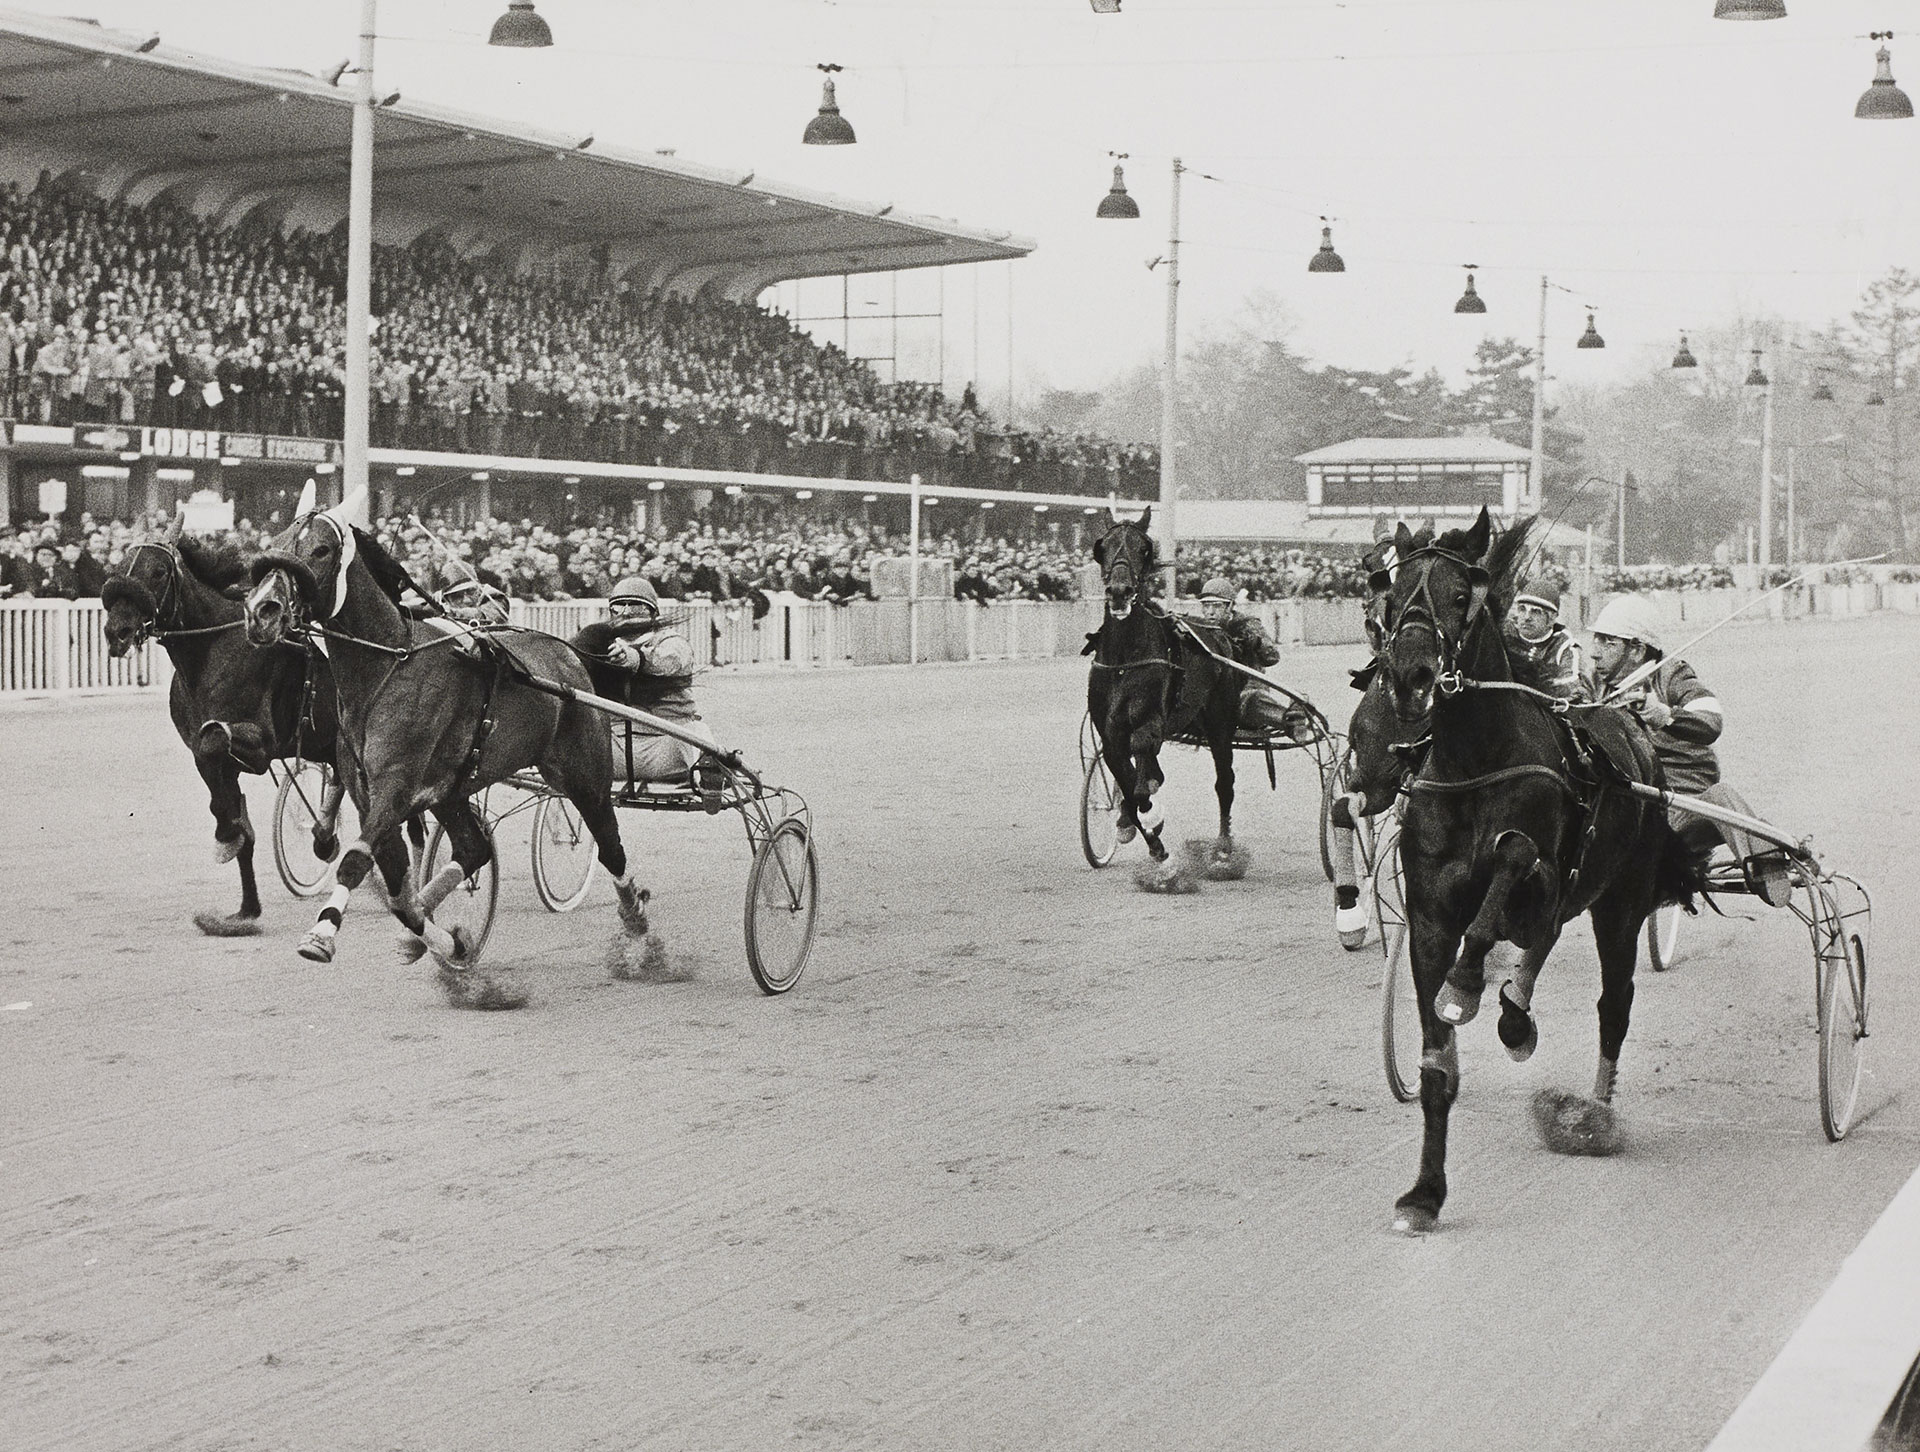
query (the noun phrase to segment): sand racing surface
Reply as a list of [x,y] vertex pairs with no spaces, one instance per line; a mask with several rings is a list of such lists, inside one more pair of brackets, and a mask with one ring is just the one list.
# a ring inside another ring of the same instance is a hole
[[[546,914],[531,890],[524,814],[501,831],[502,907],[487,956],[522,968],[535,999],[516,1014],[451,1010],[424,965],[398,964],[395,925],[369,893],[357,898],[332,967],[294,957],[313,908],[286,895],[262,851],[263,937],[204,939],[190,915],[238,903],[233,868],[214,865],[205,794],[156,697],[0,709],[0,1444],[14,1452],[150,1449],[1100,1449],[1689,1449],[1708,1441],[1920,1158],[1911,880],[1920,761],[1920,621],[1883,617],[1722,631],[1692,657],[1726,707],[1725,774],[1764,812],[1876,888],[1873,1019],[1861,1123],[1837,1146],[1819,1128],[1810,950],[1786,913],[1688,919],[1676,970],[1642,974],[1619,1087],[1629,1149],[1615,1160],[1557,1159],[1536,1144],[1526,1104],[1537,1087],[1591,1083],[1597,967],[1584,926],[1571,929],[1540,983],[1541,1052],[1512,1065],[1485,1014],[1465,1030],[1442,1227],[1421,1241],[1390,1234],[1391,1204],[1416,1173],[1419,1113],[1390,1099],[1379,1061],[1380,954],[1339,950],[1314,836],[1319,782],[1304,755],[1280,760],[1279,791],[1242,755],[1240,819],[1251,875],[1186,897],[1145,896],[1131,882],[1141,846],[1094,873],[1075,840],[1083,661],[708,678],[700,687],[715,731],[813,804],[822,864],[822,929],[805,979],[785,998],[761,997],[744,967],[741,915],[748,857],[737,819],[626,814],[622,824],[684,984],[611,983],[601,965],[615,913],[605,878],[573,915]],[[1175,840],[1212,831],[1210,772],[1199,752],[1173,750],[1167,806]],[[1278,670],[1344,725],[1352,650],[1291,651]],[[252,778],[253,819],[264,834],[272,797]]]

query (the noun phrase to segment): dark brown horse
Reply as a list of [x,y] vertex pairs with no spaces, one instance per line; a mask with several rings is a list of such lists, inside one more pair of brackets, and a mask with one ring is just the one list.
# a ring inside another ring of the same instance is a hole
[[1152,605],[1148,594],[1159,559],[1150,533],[1151,507],[1136,521],[1118,521],[1092,548],[1106,588],[1103,622],[1091,641],[1093,658],[1088,689],[1088,713],[1101,743],[1102,756],[1121,793],[1118,829],[1122,843],[1143,833],[1154,862],[1165,862],[1170,854],[1163,841],[1164,819],[1153,799],[1164,781],[1158,751],[1170,737],[1195,736],[1205,739],[1214,760],[1220,821],[1214,859],[1225,863],[1232,855],[1231,820],[1235,792],[1234,745],[1240,698],[1240,678],[1217,663],[1185,633],[1194,629],[1219,656],[1232,654],[1227,640],[1203,626],[1179,625]]
[[[346,773],[363,833],[341,856],[332,893],[299,951],[312,961],[329,962],[351,893],[377,863],[395,916],[443,966],[442,978],[458,1002],[499,1004],[474,967],[467,941],[433,923],[431,913],[459,883],[485,865],[494,850],[469,797],[518,771],[533,768],[578,810],[618,888],[623,926],[633,939],[646,936],[645,892],[630,878],[612,800],[610,735],[602,718],[589,707],[535,690],[516,679],[515,663],[570,686],[591,689],[585,668],[566,643],[533,631],[508,632],[511,658],[469,655],[452,636],[403,614],[393,596],[405,572],[369,535],[350,524],[349,505],[303,516],[252,562],[254,586],[246,601],[247,636],[263,646],[309,631],[327,644],[339,698],[343,749],[354,763]],[[448,831],[456,860],[415,891],[400,825],[421,810],[431,810]]]
[[1425,1127],[1419,1177],[1397,1203],[1396,1227],[1414,1234],[1432,1229],[1446,1196],[1445,1155],[1449,1112],[1460,1085],[1455,1029],[1478,1014],[1489,949],[1503,939],[1522,949],[1520,965],[1501,991],[1500,1038],[1516,1060],[1530,1056],[1538,1037],[1530,1009],[1534,981],[1566,922],[1584,912],[1591,920],[1601,964],[1598,1064],[1594,1092],[1562,1140],[1543,1122],[1550,1147],[1604,1152],[1614,1141],[1610,1104],[1630,1016],[1638,940],[1645,917],[1661,902],[1686,900],[1693,883],[1685,852],[1662,811],[1618,787],[1622,777],[1660,785],[1661,773],[1645,730],[1629,714],[1606,707],[1581,712],[1583,736],[1577,741],[1564,729],[1549,698],[1513,680],[1500,628],[1531,530],[1518,528],[1493,541],[1484,510],[1475,525],[1420,546],[1402,526],[1386,607],[1381,672],[1401,722],[1430,721],[1431,746],[1410,792],[1400,839],[1413,970],[1423,1031],[1421,1095]]
[[[242,633],[244,608],[224,591],[245,582],[248,568],[239,554],[182,537],[175,541],[139,543],[101,589],[109,653],[122,657],[146,637],[161,641],[174,667],[168,702],[172,721],[207,786],[215,827],[216,861],[238,861],[243,902],[232,916],[198,913],[194,921],[208,934],[230,936],[257,932],[261,908],[253,859],[257,834],[249,817],[239,775],[265,773],[271,760],[298,756],[332,766],[335,760],[336,717],[332,683],[323,662],[309,662],[308,651],[291,644],[257,651]],[[314,827],[314,850],[325,861],[338,849],[333,833],[342,792],[337,772]]]

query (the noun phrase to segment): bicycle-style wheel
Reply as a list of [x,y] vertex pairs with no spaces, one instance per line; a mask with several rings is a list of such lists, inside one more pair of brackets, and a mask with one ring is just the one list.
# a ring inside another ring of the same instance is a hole
[[1864,942],[1859,935],[1848,933],[1829,891],[1823,885],[1814,891],[1816,915],[1810,929],[1816,944],[1819,1037],[1818,1060],[1821,1117],[1824,1131],[1831,1142],[1842,1140],[1851,1127],[1858,1102],[1866,1024],[1866,967]]
[[783,994],[795,986],[803,973],[812,946],[818,902],[818,863],[810,832],[800,817],[789,817],[780,822],[756,850],[748,878],[745,913],[745,936],[748,964],[757,985],[767,995]]
[[587,897],[599,848],[572,803],[563,796],[543,796],[534,809],[532,821],[532,874],[537,897],[550,912],[570,912]]
[[1646,944],[1650,965],[1654,971],[1665,972],[1675,964],[1683,911],[1679,904],[1669,904],[1656,909],[1646,920]]
[[[463,929],[470,945],[471,963],[477,962],[490,934],[497,904],[499,873],[497,851],[493,851],[481,869],[458,884],[433,912],[433,922],[451,932],[456,926]],[[423,885],[431,881],[443,866],[455,860],[444,825],[436,824],[426,850],[420,881]],[[493,835],[488,827],[490,846]]]
[[319,762],[301,761],[286,771],[276,794],[272,830],[273,851],[276,869],[285,887],[298,899],[313,899],[325,892],[338,852],[338,839],[351,804],[343,799],[335,830],[336,841],[333,856],[323,859],[314,850],[313,831],[334,778],[331,768]]
[[1081,798],[1080,837],[1084,857],[1091,867],[1098,869],[1112,863],[1120,845],[1118,834],[1120,800],[1119,793],[1102,758],[1096,754],[1090,760],[1084,777]]
[[1390,1091],[1402,1104],[1418,1098],[1423,1038],[1409,949],[1397,831],[1388,830],[1382,834],[1372,885],[1372,903],[1384,959],[1382,987],[1382,1042],[1383,1062]]

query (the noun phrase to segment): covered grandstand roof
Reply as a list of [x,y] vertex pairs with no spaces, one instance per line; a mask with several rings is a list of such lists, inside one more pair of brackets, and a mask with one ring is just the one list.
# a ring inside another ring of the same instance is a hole
[[[817,193],[660,154],[580,143],[585,140],[404,99],[376,112],[376,231],[383,242],[403,244],[436,228],[464,253],[496,252],[512,261],[581,258],[602,247],[613,270],[646,288],[688,291],[707,285],[742,300],[781,280],[1017,258],[1033,250],[1030,240]],[[160,45],[141,53],[142,36],[0,8],[0,154],[8,174],[29,184],[41,170],[80,175],[94,192],[142,203],[166,195],[229,226],[256,212],[324,231],[346,216],[352,94],[305,73],[248,66]]]

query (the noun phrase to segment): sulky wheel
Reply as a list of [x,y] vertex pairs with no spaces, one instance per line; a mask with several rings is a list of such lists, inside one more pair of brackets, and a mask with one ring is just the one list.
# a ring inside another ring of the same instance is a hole
[[1080,840],[1085,858],[1091,867],[1099,869],[1111,863],[1118,851],[1119,793],[1102,758],[1096,754],[1089,761],[1084,778],[1081,800]]
[[1382,1051],[1388,1086],[1396,1099],[1404,1104],[1418,1098],[1420,1065],[1424,1044],[1411,963],[1397,832],[1390,829],[1382,834],[1372,884],[1372,903],[1384,959],[1382,989]]
[[546,795],[535,806],[532,821],[532,874],[537,897],[550,912],[565,913],[580,905],[588,893],[597,856],[598,847],[571,801],[559,795]]
[[[272,831],[275,866],[283,883],[297,899],[317,898],[325,889],[334,859],[322,859],[314,851],[313,830],[332,780],[332,770],[321,762],[301,761],[284,775],[276,795]],[[349,806],[343,799],[341,814],[343,819]],[[340,835],[341,823],[336,821],[336,840]],[[338,856],[337,839],[333,858]]]
[[803,973],[812,946],[818,902],[818,863],[809,828],[800,817],[789,817],[780,822],[756,850],[747,883],[745,914],[745,940],[749,967],[760,990],[767,995],[783,994],[795,986]]
[[[477,962],[491,930],[497,903],[499,873],[497,852],[491,850],[486,864],[455,887],[433,913],[434,923],[450,932],[457,927],[463,928],[471,947],[471,962]],[[455,860],[444,825],[436,824],[424,856],[424,865],[419,881],[429,883],[442,867]],[[487,829],[489,845],[493,845],[490,825]]]
[[1664,972],[1674,966],[1684,910],[1677,904],[1668,904],[1656,909],[1646,920],[1646,944],[1650,965],[1654,971]]
[[1840,916],[1831,890],[1824,882],[1813,891],[1815,916],[1810,928],[1816,947],[1816,976],[1819,1039],[1818,1054],[1820,1105],[1823,1128],[1830,1141],[1839,1142],[1849,1131],[1857,1108],[1866,1026],[1866,961],[1863,937],[1849,931]]

